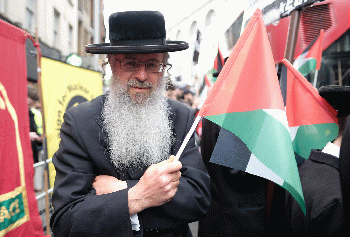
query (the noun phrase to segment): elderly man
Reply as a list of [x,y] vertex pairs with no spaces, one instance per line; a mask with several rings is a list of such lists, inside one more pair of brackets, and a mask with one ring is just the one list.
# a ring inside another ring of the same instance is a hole
[[167,69],[168,52],[183,50],[188,48],[187,43],[180,41],[165,41],[165,19],[161,13],[150,11],[124,12],[112,14],[109,19],[110,44],[95,44],[85,46],[88,53],[106,54],[113,73],[112,85],[109,93],[71,108],[65,113],[61,131],[61,141],[59,149],[52,158],[56,169],[56,177],[53,195],[53,204],[55,211],[51,219],[51,225],[55,236],[192,236],[187,223],[198,220],[206,214],[209,204],[209,178],[192,135],[178,162],[169,156],[177,153],[194,120],[192,110],[178,102],[164,98],[165,92],[165,82],[162,74]]

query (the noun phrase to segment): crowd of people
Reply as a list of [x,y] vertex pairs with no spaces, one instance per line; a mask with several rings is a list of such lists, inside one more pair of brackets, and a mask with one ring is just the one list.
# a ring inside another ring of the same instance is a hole
[[198,110],[199,103],[198,92],[196,92],[188,85],[175,85],[170,83],[167,87],[167,97],[170,99],[177,100],[185,104],[195,110]]
[[[178,159],[173,156],[179,151],[199,109],[198,93],[187,86],[167,84],[164,74],[168,65],[168,53],[188,49],[187,42],[166,40],[165,22],[162,14],[154,11],[115,12],[109,19],[110,43],[87,45],[86,52],[96,54],[106,54],[113,73],[110,91],[92,100],[70,108],[65,114],[61,130],[61,140],[59,148],[53,157],[56,175],[52,201],[54,209],[50,224],[55,236],[192,236],[188,223],[199,221],[198,236],[263,236],[275,234],[279,231],[288,236],[347,236],[345,221],[347,216],[344,211],[340,177],[340,160],[344,163],[349,159],[350,115],[350,86],[330,86],[321,88],[320,93],[338,112],[339,134],[336,140],[330,143],[322,150],[312,150],[309,159],[300,165],[299,169],[306,205],[306,216],[291,195],[284,191],[282,196],[273,196],[282,199],[283,206],[275,206],[269,199],[270,182],[264,179],[238,170],[211,163],[210,159],[221,127],[203,118],[200,141],[193,134]],[[32,110],[35,99],[28,88],[28,101],[30,118],[34,121],[35,115]],[[30,135],[33,142],[40,143],[40,131],[34,125]],[[275,185],[275,191],[281,189]]]

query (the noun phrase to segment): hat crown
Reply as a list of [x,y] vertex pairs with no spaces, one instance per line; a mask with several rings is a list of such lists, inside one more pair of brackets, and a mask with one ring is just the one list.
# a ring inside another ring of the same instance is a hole
[[109,37],[110,43],[92,44],[86,45],[85,48],[86,52],[97,54],[134,54],[157,53],[173,52],[188,49],[188,43],[181,41],[166,40],[165,20],[163,14],[157,11],[127,11],[125,12],[121,12],[113,13],[109,18]]
[[165,23],[164,16],[160,12],[156,11],[129,11],[127,12],[119,12],[112,14],[109,18],[109,38],[112,45],[120,45],[124,41],[135,41],[156,40],[160,40],[164,45],[166,36]]
[[319,88],[319,92],[320,96],[324,98],[334,109],[338,111],[338,114],[349,115],[350,115],[350,108],[349,104],[350,98],[350,86],[330,85],[326,86],[323,86]]

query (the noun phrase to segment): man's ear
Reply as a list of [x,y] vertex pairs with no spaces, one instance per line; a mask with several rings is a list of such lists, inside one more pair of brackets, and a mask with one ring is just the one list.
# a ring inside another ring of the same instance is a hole
[[111,59],[111,55],[109,54],[107,54],[106,57],[108,62],[110,63]]

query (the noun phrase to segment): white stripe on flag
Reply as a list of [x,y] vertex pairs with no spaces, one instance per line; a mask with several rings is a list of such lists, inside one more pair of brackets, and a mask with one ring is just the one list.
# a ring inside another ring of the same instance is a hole
[[284,182],[285,181],[281,178],[270,169],[257,159],[254,154],[251,154],[250,159],[246,168],[245,172],[262,177],[272,181],[277,184],[281,186],[282,186]]
[[308,52],[308,51],[298,56],[298,58],[294,61],[293,65],[295,69],[296,68],[298,71],[299,69],[299,68],[307,62],[310,58],[306,58],[306,56]]
[[290,128],[290,133],[292,141],[294,141],[295,137],[300,126],[296,126],[294,127],[290,127],[289,130]]
[[273,117],[278,121],[284,125],[289,132],[289,127],[287,118],[286,113],[284,110],[276,109],[263,109],[263,111],[269,114]]

